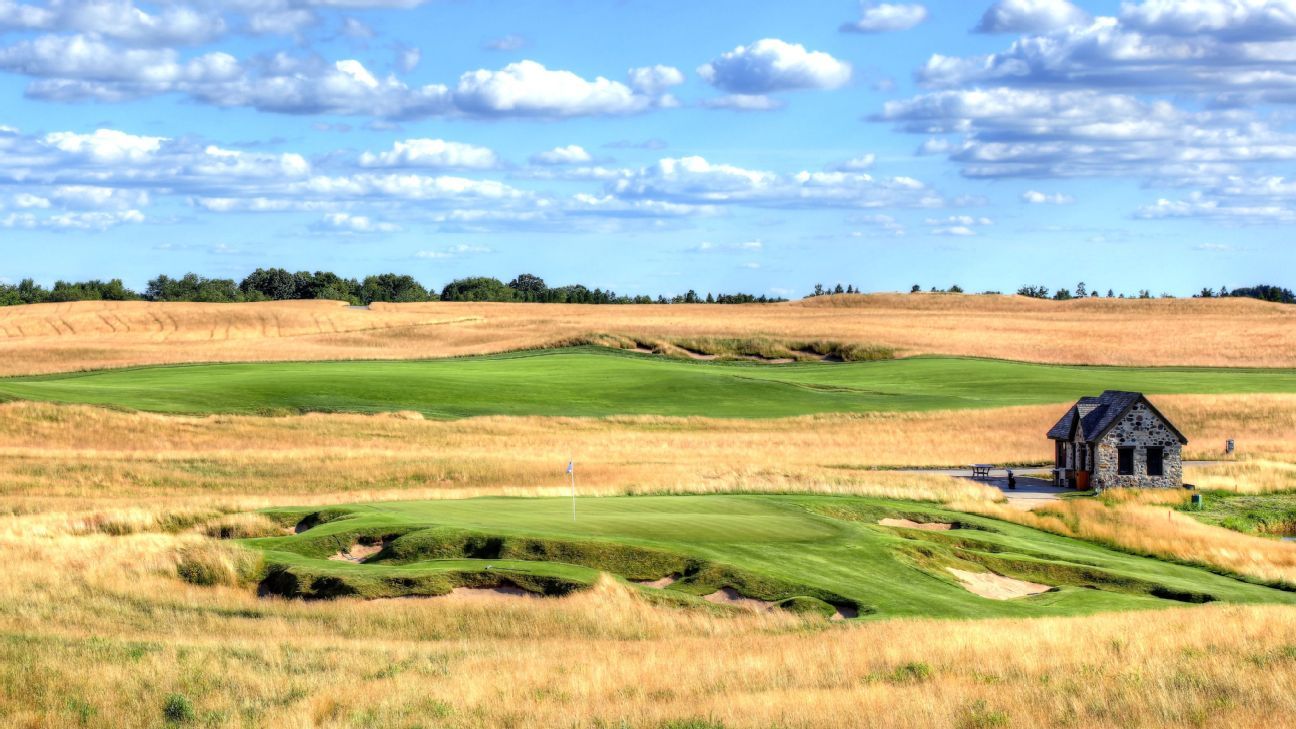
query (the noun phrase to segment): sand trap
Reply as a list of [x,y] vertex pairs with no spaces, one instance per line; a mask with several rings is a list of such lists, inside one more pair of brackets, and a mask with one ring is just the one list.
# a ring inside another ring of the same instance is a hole
[[352,545],[347,551],[340,551],[329,557],[328,560],[339,561],[345,561],[355,563],[361,563],[382,551],[382,544],[367,545],[357,544]]
[[1051,586],[1016,579],[988,572],[979,573],[947,568],[968,591],[986,598],[1000,600],[1009,600],[1043,593],[1052,590]]
[[678,582],[680,578],[675,576],[669,576],[651,581],[638,581],[634,584],[660,589],[664,589]]
[[954,528],[954,524],[934,522],[921,523],[906,519],[884,518],[877,523],[884,526],[914,529],[929,531],[946,531]]
[[859,614],[857,609],[853,607],[841,606],[834,606],[836,609],[836,613],[830,617],[830,621],[842,621],[857,618]]
[[437,599],[444,599],[470,601],[487,601],[525,599],[543,599],[544,596],[510,585],[490,588],[481,588],[459,587],[453,589],[449,594],[435,597]]
[[752,598],[745,597],[732,588],[726,587],[703,597],[707,601],[714,604],[730,606],[755,611],[768,611],[774,608],[775,603]]

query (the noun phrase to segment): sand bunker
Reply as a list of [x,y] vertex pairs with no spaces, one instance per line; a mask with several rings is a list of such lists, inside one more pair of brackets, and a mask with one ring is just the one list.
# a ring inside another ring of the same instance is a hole
[[455,588],[447,595],[437,596],[437,599],[444,599],[468,601],[486,601],[528,599],[543,599],[543,595],[527,591],[517,587],[509,585],[490,588],[481,588],[459,587]]
[[643,586],[651,587],[659,589],[664,589],[674,584],[679,581],[679,577],[673,576],[668,576],[652,581],[637,581],[636,584]]
[[906,519],[884,518],[877,523],[884,526],[914,529],[929,531],[946,531],[954,528],[954,524],[934,522],[922,523]]
[[968,591],[986,598],[1000,600],[1009,600],[1043,593],[1052,590],[1051,586],[1016,579],[988,572],[979,573],[947,568]]
[[732,588],[725,587],[703,597],[707,601],[714,604],[730,606],[755,611],[768,611],[774,608],[775,603],[752,598],[745,597]]
[[383,548],[381,544],[365,545],[357,543],[353,545],[346,551],[340,551],[329,557],[328,560],[339,561],[345,561],[355,563],[361,563],[382,551]]
[[836,613],[829,618],[830,621],[842,621],[859,617],[858,609],[854,607],[835,605]]

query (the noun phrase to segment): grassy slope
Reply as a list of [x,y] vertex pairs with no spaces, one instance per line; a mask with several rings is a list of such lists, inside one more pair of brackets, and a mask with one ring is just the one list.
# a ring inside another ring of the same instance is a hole
[[1186,503],[1179,509],[1205,523],[1255,535],[1280,537],[1296,537],[1296,493],[1241,494],[1224,491],[1208,491],[1203,494],[1204,502],[1202,509],[1197,509]]
[[[266,551],[270,559],[305,574],[333,576],[345,580],[371,575],[406,577],[481,570],[489,563],[498,571],[520,569],[588,585],[596,573],[587,567],[555,562],[513,562],[446,559],[387,565],[395,549],[376,558],[380,564],[352,564],[325,560],[321,557],[349,546],[358,534],[407,533],[426,528],[466,531],[485,536],[645,548],[735,568],[757,584],[761,578],[811,591],[823,591],[855,601],[878,617],[903,616],[979,617],[1065,615],[1111,610],[1176,606],[1184,603],[1150,596],[1148,587],[1156,586],[1180,593],[1203,593],[1224,601],[1296,603],[1296,594],[1249,584],[1196,569],[1138,557],[1019,526],[910,502],[844,497],[784,496],[680,496],[579,499],[577,519],[573,522],[568,499],[491,499],[378,503],[338,508],[353,515],[321,524],[294,536],[248,540],[249,544]],[[982,572],[989,566],[1002,573],[1062,586],[1060,590],[1022,600],[998,601],[979,598],[960,587],[944,569],[948,565]],[[878,518],[899,515],[925,521],[948,520],[968,527],[940,534],[880,527]],[[700,593],[721,587],[724,580],[714,578],[692,587],[682,583],[667,593]]]
[[873,363],[776,365],[677,361],[587,348],[437,361],[230,364],[143,368],[0,380],[0,397],[116,406],[170,413],[417,410],[430,417],[451,418],[484,415],[546,415],[601,416],[620,414],[731,417],[782,417],[816,413],[949,409],[1063,402],[1111,387],[1153,393],[1209,393],[1296,392],[1296,370],[1181,368],[1133,368],[1054,366],[962,358],[917,358]]

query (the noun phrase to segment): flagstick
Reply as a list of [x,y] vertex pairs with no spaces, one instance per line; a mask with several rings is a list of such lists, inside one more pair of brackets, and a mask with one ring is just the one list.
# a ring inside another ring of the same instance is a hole
[[574,469],[574,457],[568,461],[570,465],[569,472],[571,479],[572,512],[572,517],[573,521],[576,521],[576,491]]

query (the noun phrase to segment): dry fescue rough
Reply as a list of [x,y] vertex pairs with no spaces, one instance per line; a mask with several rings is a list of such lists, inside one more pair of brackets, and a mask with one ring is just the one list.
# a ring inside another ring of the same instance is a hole
[[1138,554],[1207,567],[1219,572],[1244,576],[1270,584],[1282,584],[1296,590],[1296,546],[1272,539],[1245,535],[1219,527],[1207,525],[1170,507],[1186,498],[1181,491],[1112,498],[1106,502],[1095,500],[1070,500],[1047,504],[1032,511],[1023,511],[984,502],[969,502],[954,504],[956,508],[1017,523],[1058,534],[1095,542]]
[[[157,505],[174,498],[176,510],[191,509],[200,495],[206,507],[231,511],[249,504],[248,498],[309,502],[336,495],[340,499],[461,497],[479,495],[563,495],[567,487],[563,471],[569,456],[576,456],[582,491],[591,494],[752,491],[808,491],[947,499],[984,498],[988,491],[967,481],[869,470],[881,466],[961,466],[973,462],[1012,463],[1047,462],[1051,445],[1041,435],[1058,415],[1058,407],[1040,406],[950,412],[865,414],[754,421],[628,417],[604,419],[483,418],[452,422],[410,420],[401,416],[315,415],[269,418],[242,416],[179,417],[37,403],[0,404],[0,511],[31,508],[50,499],[148,499]],[[1296,443],[1296,395],[1158,396],[1157,403],[1193,437],[1188,457],[1217,458],[1227,437],[1237,438],[1242,455],[1286,459]],[[1232,464],[1208,471],[1190,471],[1189,478],[1211,488],[1238,481],[1257,484],[1284,471]],[[97,527],[101,530],[137,531],[127,513],[119,526]]]
[[0,553],[7,565],[0,583],[0,721],[9,726],[161,726],[168,695],[184,695],[204,722],[221,726],[621,726],[656,729],[668,722],[701,718],[734,729],[786,726],[810,729],[846,726],[1251,726],[1296,714],[1296,613],[1284,608],[1216,607],[1066,619],[976,621],[902,621],[833,627],[821,619],[774,613],[735,616],[651,606],[629,588],[608,581],[570,598],[513,604],[405,600],[310,603],[258,599],[246,588],[191,586],[175,578],[174,566],[204,537],[156,534],[75,536],[58,531],[55,517],[0,517]]
[[371,310],[350,309],[340,302],[314,301],[220,304],[124,302],[77,302],[0,308],[0,374],[36,373],[157,363],[434,357],[495,352],[585,340],[601,332],[617,341],[763,340],[787,343],[823,341],[874,353],[969,355],[1041,362],[1140,365],[1296,366],[1296,307],[1246,300],[1092,300],[1057,302],[998,296],[885,295],[837,296],[773,305],[603,306],[465,303],[375,304]]

